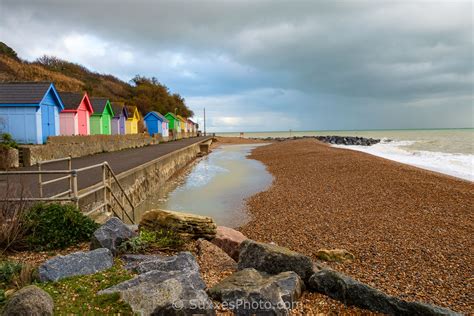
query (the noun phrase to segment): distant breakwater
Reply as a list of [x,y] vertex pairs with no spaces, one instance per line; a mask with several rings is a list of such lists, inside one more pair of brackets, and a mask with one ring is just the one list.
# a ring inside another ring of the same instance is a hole
[[257,140],[278,141],[278,142],[290,140],[304,139],[313,138],[325,143],[341,145],[351,145],[366,146],[370,146],[375,144],[380,143],[380,139],[367,138],[363,137],[347,136],[294,136],[292,137],[277,137],[255,138],[250,138]]

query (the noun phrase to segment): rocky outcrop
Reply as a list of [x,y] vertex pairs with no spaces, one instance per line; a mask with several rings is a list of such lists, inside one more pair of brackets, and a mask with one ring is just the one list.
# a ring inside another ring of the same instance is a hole
[[216,236],[210,241],[219,247],[224,251],[232,258],[236,261],[239,259],[240,246],[243,241],[248,238],[240,232],[230,228],[222,226],[217,226]]
[[249,315],[262,313],[272,315],[287,315],[289,310],[293,308],[296,301],[301,295],[304,288],[304,284],[296,273],[290,271],[271,276],[253,269],[244,269],[233,274],[220,282],[209,290],[209,293],[212,298],[221,302],[237,315]]
[[204,238],[209,240],[215,237],[217,226],[212,218],[204,216],[171,211],[154,209],[146,212],[143,215],[139,225],[140,229],[146,229],[152,231],[168,230],[173,232],[184,238],[189,238],[193,239]]
[[369,138],[350,136],[295,136],[291,137],[268,137],[263,139],[261,138],[254,138],[254,139],[270,141],[278,141],[278,142],[290,140],[304,139],[313,138],[325,143],[343,145],[351,145],[366,146],[370,146],[378,143],[382,140],[378,139]]
[[321,249],[317,251],[316,257],[319,259],[323,261],[332,261],[339,262],[350,261],[355,260],[355,256],[353,254],[348,251],[344,249]]
[[362,137],[344,136],[316,136],[315,138],[320,141],[331,144],[346,145],[371,146],[380,142],[380,139],[366,138]]
[[205,291],[205,285],[200,276],[198,270],[185,269],[181,271],[158,271],[154,270],[139,275],[132,279],[98,292],[99,295],[104,294],[119,293],[122,299],[129,304],[134,312],[144,315],[215,315],[212,303]]
[[32,285],[25,287],[14,293],[8,301],[3,311],[3,315],[7,316],[16,316],[31,315],[42,316],[53,315],[54,304],[53,300],[50,295],[43,290],[36,286]]
[[276,274],[288,271],[293,271],[301,277],[305,281],[313,274],[313,265],[310,258],[299,253],[290,250],[286,248],[271,244],[259,243],[251,240],[242,241],[239,257],[238,268],[240,270],[248,268],[253,268],[257,270],[271,274]]
[[439,307],[417,302],[408,302],[388,295],[363,283],[357,281],[349,277],[332,270],[326,269],[318,271],[311,276],[308,282],[308,287],[312,290],[323,294],[340,301],[347,305],[351,305],[366,309],[391,315],[460,315],[452,311]]
[[91,250],[99,248],[107,248],[115,255],[117,254],[118,248],[122,242],[128,240],[137,234],[126,225],[117,217],[113,217],[106,221],[107,222],[97,229],[93,234],[90,246]]
[[44,262],[39,268],[39,278],[41,282],[56,281],[64,278],[73,276],[93,274],[107,269],[112,267],[113,263],[113,256],[110,250],[105,248],[101,248],[88,252],[77,252],[64,256],[58,256]]

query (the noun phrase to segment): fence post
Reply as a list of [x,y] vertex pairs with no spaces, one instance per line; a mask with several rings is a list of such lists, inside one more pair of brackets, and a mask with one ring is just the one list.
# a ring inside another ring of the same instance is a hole
[[39,197],[42,198],[43,196],[43,188],[42,181],[41,166],[41,162],[37,162],[39,163],[37,164],[39,173],[38,174],[38,181]]
[[[71,155],[69,155],[68,160],[68,170],[71,171],[72,171],[72,159]],[[70,187],[70,191],[71,191],[73,191],[73,176],[71,172],[71,174],[69,183]],[[72,193],[72,192],[70,194],[71,197]],[[77,174],[76,175],[77,177]]]
[[108,207],[107,194],[107,187],[106,170],[106,166],[104,162],[102,165],[102,172],[103,192],[104,204],[105,212],[107,212],[109,211]]
[[79,202],[78,191],[77,170],[72,170],[71,173],[72,190],[72,194],[76,207],[79,208]]

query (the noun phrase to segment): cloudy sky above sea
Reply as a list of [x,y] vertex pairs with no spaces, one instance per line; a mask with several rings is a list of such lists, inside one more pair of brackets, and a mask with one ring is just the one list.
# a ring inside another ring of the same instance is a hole
[[474,127],[473,100],[473,5],[471,1],[379,1],[280,1],[276,0],[248,1],[196,1],[69,0],[0,0],[0,39],[16,50],[21,58],[32,60],[46,54],[82,64],[94,71],[113,74],[127,82],[136,74],[156,77],[173,91],[182,94],[202,124],[202,109],[206,108],[208,129],[214,131],[257,131],[290,130]]

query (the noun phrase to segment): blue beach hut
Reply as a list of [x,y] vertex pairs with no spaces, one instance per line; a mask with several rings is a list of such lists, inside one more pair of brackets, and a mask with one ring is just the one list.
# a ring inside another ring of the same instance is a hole
[[49,136],[56,136],[60,134],[59,114],[64,108],[62,101],[53,83],[37,82],[31,82],[29,83],[0,83],[0,133],[10,133],[16,142],[23,143],[44,144]]
[[151,136],[158,133],[162,135],[162,137],[167,137],[169,136],[168,127],[169,121],[161,114],[157,112],[153,111],[147,114],[144,118],[144,119],[148,132]]

